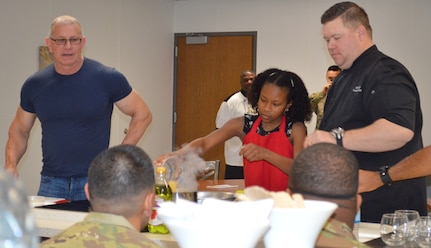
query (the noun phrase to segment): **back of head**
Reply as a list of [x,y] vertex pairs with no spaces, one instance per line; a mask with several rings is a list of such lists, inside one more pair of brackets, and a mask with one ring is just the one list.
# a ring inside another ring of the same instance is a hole
[[324,13],[321,17],[321,24],[325,24],[336,19],[336,18],[341,17],[345,26],[350,28],[356,27],[360,25],[364,25],[371,38],[372,34],[372,29],[370,25],[368,16],[364,9],[359,6],[355,3],[351,2],[341,2],[334,5],[324,12]]
[[295,158],[291,169],[289,181],[289,188],[292,192],[310,196],[326,199],[352,199],[356,198],[358,187],[358,164],[356,159],[352,153],[340,146],[328,143],[318,143],[305,149]]
[[89,168],[88,175],[88,188],[91,204],[94,211],[107,212],[123,215],[134,214],[132,213],[138,210],[134,208],[138,205],[132,202],[144,199],[148,192],[153,192],[155,183],[154,174],[154,170],[152,162],[148,155],[139,147],[131,145],[119,145],[103,151],[94,158]]

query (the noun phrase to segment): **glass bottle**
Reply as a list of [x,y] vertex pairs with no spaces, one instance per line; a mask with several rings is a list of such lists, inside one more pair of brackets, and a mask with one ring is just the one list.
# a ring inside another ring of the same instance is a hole
[[160,203],[162,203],[165,201],[172,201],[172,191],[166,179],[166,168],[162,166],[158,166],[160,167],[156,167],[155,184],[155,205],[152,210],[152,214],[148,224],[148,231],[151,233],[159,233],[164,234],[169,233],[168,228],[163,224],[162,220],[158,217],[157,213],[157,209]]
[[22,182],[13,177],[4,171],[0,171],[0,247],[27,248],[34,248],[39,247],[39,240],[38,233],[33,214],[29,207],[29,200],[25,192]]

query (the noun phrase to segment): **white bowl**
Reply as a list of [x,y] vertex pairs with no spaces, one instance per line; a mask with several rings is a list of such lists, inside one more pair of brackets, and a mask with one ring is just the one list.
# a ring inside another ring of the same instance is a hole
[[251,221],[248,223],[224,222],[223,224],[211,223],[201,224],[205,222],[198,223],[188,222],[176,219],[168,220],[163,221],[178,243],[179,247],[184,248],[219,248],[224,247],[247,248],[253,248],[265,233],[269,229],[270,225],[268,220],[255,221]]
[[273,208],[273,200],[271,199],[249,202],[236,202],[207,198],[200,204],[180,199],[176,202],[163,202],[158,210],[158,214],[174,237],[181,248],[217,248],[224,247],[247,248],[253,248],[269,228],[270,224],[268,217]]
[[327,220],[337,208],[337,204],[323,201],[305,200],[305,208],[274,208],[271,213],[269,218],[272,225],[264,237],[264,243],[266,248],[283,248],[287,247],[310,248],[314,247],[317,238],[323,226]]

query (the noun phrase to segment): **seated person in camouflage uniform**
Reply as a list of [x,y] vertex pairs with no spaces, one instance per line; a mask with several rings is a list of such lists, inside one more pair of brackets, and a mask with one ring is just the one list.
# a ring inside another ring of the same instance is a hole
[[148,248],[159,247],[139,232],[147,223],[151,213],[154,197],[154,186],[155,182],[152,161],[144,151],[137,146],[129,145],[120,145],[105,150],[95,157],[89,168],[88,175],[88,181],[84,189],[87,197],[91,204],[92,211],[86,216],[82,222],[77,223],[51,238],[41,244],[41,248],[54,247],[143,247]]
[[319,143],[305,149],[295,158],[291,168],[288,192],[302,194],[305,199],[327,201],[337,203],[338,207],[323,228],[316,242],[316,247],[368,247],[357,241],[352,231],[356,214],[359,209],[362,199],[358,193],[358,162],[351,152],[338,145],[327,143]]

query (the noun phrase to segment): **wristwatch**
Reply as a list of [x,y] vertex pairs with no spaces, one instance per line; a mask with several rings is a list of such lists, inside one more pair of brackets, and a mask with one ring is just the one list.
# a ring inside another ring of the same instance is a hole
[[389,175],[388,170],[391,167],[387,166],[381,166],[379,169],[381,179],[384,185],[389,186],[391,186],[392,182],[393,182]]
[[332,129],[330,133],[333,135],[336,140],[337,145],[343,146],[344,129],[340,127],[337,128],[333,129]]

